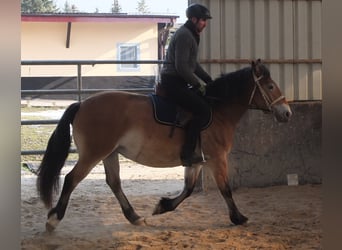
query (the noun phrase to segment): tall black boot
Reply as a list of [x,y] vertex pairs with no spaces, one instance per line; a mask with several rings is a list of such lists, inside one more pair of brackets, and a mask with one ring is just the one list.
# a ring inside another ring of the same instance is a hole
[[197,126],[199,125],[194,121],[190,121],[187,126],[185,130],[185,143],[183,144],[180,156],[181,160],[183,166],[187,167],[191,167],[193,165],[191,164],[196,164],[204,161],[203,156],[195,153],[195,152],[197,141],[199,137],[201,128]]

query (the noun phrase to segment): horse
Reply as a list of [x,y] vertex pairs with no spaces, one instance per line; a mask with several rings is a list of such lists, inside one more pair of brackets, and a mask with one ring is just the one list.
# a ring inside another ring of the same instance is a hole
[[[184,137],[184,129],[176,127],[172,137],[169,136],[170,127],[156,122],[152,114],[153,110],[150,98],[145,94],[111,90],[95,94],[82,101],[71,104],[65,111],[55,129],[50,136],[44,156],[38,169],[37,186],[38,195],[49,211],[46,226],[46,231],[53,231],[64,216],[71,194],[76,187],[89,173],[96,164],[103,161],[106,182],[119,202],[124,215],[129,222],[134,225],[146,225],[145,219],[137,214],[122,190],[120,178],[119,154],[142,165],[162,168],[180,166],[180,152]],[[201,139],[202,151],[205,156],[206,161],[184,168],[184,187],[176,197],[162,197],[153,211],[153,215],[174,211],[181,202],[192,194],[201,169],[204,167],[210,170],[216,182],[218,188],[228,207],[230,220],[237,226],[246,223],[248,218],[240,212],[233,199],[228,177],[228,161],[227,157],[232,147],[234,131],[242,115],[250,108],[263,110],[272,113],[278,122],[287,122],[292,114],[289,104],[277,85],[272,79],[268,68],[258,59],[245,68],[222,75],[215,80],[208,86],[205,97],[212,107],[212,120],[210,126],[201,131]],[[66,174],[60,196],[55,207],[52,207],[53,198],[59,191],[59,176],[69,152],[72,137],[78,152],[78,160],[70,172]],[[72,125],[72,136],[71,136],[70,125]]]

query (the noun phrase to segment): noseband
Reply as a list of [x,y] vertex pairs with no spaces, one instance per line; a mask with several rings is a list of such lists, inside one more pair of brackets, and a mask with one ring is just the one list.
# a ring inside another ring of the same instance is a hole
[[252,108],[258,109],[262,109],[258,107],[253,107],[251,104],[255,95],[256,89],[258,88],[264,100],[267,107],[267,111],[272,111],[272,108],[274,104],[283,99],[285,99],[285,96],[282,95],[272,101],[261,86],[259,82],[263,77],[263,75],[257,77],[254,72],[252,72],[255,85],[251,94],[248,105]]

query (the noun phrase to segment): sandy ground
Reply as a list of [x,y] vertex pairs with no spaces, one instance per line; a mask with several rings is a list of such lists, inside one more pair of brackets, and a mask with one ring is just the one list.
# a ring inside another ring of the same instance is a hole
[[[161,196],[172,196],[178,193],[183,187],[183,168],[165,169],[148,168],[134,164],[127,163],[122,166],[121,175],[124,191],[137,213],[146,218],[147,226],[133,226],[124,218],[118,203],[105,182],[102,167],[96,167],[72,194],[65,217],[54,232],[50,233],[45,232],[45,226],[47,211],[38,198],[35,187],[36,176],[26,170],[22,170],[21,205],[21,243],[22,249],[137,249],[297,249],[322,249],[322,205],[322,185],[284,186],[279,186],[260,188],[241,188],[233,192],[234,198],[241,212],[249,218],[248,224],[241,226],[235,226],[230,222],[227,206],[217,190],[195,193],[181,204],[175,211],[161,215],[155,216],[150,215]],[[65,167],[63,175],[71,168]]]

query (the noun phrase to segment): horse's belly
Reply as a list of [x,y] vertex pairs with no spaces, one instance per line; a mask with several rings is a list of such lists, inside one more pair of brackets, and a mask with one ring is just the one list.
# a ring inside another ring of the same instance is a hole
[[135,131],[131,130],[122,137],[119,142],[118,152],[123,155],[123,156],[140,164],[153,167],[170,167],[179,166],[181,163],[179,157],[179,148],[169,141],[173,139],[168,138],[169,142],[166,141],[161,138],[152,138],[149,136],[143,135],[138,129]]

